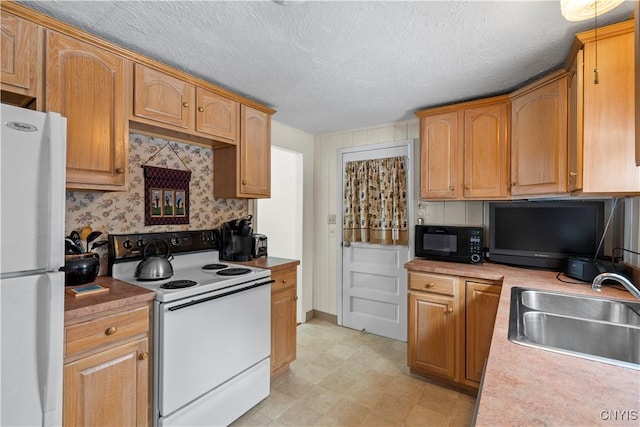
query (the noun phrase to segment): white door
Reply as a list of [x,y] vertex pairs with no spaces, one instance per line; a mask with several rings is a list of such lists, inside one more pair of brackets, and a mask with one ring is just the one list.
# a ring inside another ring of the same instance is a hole
[[[341,291],[338,323],[350,328],[361,330],[406,342],[407,328],[407,275],[403,265],[409,260],[409,245],[386,245],[355,242],[342,242],[342,284],[338,287]],[[408,221],[411,225],[412,173],[412,140],[397,143],[358,147],[343,150],[340,154],[342,167],[340,196],[344,191],[344,172],[346,163],[352,161],[404,156],[406,169]],[[340,212],[345,212],[341,195],[339,199]],[[341,218],[338,222],[342,224]]]

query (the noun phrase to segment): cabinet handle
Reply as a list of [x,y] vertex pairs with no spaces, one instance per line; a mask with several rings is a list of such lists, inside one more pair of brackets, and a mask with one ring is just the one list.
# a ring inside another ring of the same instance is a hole
[[428,282],[430,283],[427,283],[423,286],[426,288],[430,288],[434,286],[434,283],[432,282]]
[[247,181],[246,180],[242,180],[242,185],[246,185],[247,183]]
[[116,168],[115,172],[118,174],[123,174],[124,172],[124,168]]
[[453,186],[449,186],[449,190],[452,191],[456,190],[455,189],[455,187]]
[[110,336],[116,333],[117,331],[117,327],[113,326],[105,330],[105,335]]
[[198,107],[198,111],[200,112],[204,112],[204,108],[202,107]]
[[183,102],[183,107],[187,108],[189,107],[189,103],[187,102]]
[[144,360],[148,359],[149,355],[148,352],[144,352],[140,354],[139,353],[138,358],[140,360]]
[[577,177],[578,173],[576,172],[571,172],[569,173],[570,177]]

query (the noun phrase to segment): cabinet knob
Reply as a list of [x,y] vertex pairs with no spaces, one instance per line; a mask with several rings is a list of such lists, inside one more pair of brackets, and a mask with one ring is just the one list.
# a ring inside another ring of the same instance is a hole
[[198,107],[198,111],[200,112],[204,112],[204,108],[202,107]]
[[149,355],[148,352],[143,352],[138,355],[138,359],[140,360],[144,360],[148,359]]
[[187,102],[183,102],[183,107],[187,108],[189,107],[189,103]]
[[124,172],[124,168],[116,168],[115,172],[118,174],[123,174]]
[[453,186],[449,186],[449,190],[452,191],[456,190],[455,189],[455,187]]
[[463,186],[465,187],[464,188],[465,190],[469,190],[470,188],[471,187],[467,184]]
[[283,285],[285,283],[287,283],[287,279],[283,279],[282,281]]
[[247,183],[247,181],[246,180],[242,180],[242,185],[246,185]]
[[453,307],[448,307],[446,311],[446,314],[450,314],[453,313]]
[[295,296],[294,299],[294,301],[297,301],[298,300],[298,296]]
[[428,282],[430,283],[427,283],[423,286],[426,288],[430,288],[434,286],[434,283],[432,282]]
[[105,335],[110,336],[116,333],[117,331],[117,327],[113,326],[105,330]]
[[516,186],[516,182],[514,181],[512,181],[511,184],[512,187]]
[[576,172],[571,172],[569,173],[570,177],[577,177],[578,173]]

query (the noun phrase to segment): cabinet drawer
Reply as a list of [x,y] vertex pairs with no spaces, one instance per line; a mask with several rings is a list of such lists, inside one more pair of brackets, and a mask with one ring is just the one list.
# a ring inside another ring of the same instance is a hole
[[409,288],[413,290],[430,292],[447,295],[453,295],[455,286],[458,281],[457,277],[410,271],[409,274]]
[[148,331],[149,327],[149,307],[142,307],[137,309],[115,314],[83,323],[65,327],[65,357],[119,341]]
[[272,285],[272,293],[276,292],[292,287],[296,287],[296,279],[297,271],[295,269],[284,271],[272,275],[272,279],[276,281]]

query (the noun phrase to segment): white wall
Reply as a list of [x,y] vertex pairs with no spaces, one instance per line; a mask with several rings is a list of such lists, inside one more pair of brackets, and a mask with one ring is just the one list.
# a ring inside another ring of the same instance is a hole
[[[314,139],[313,135],[285,125],[272,119],[271,128],[271,141],[273,146],[282,148],[302,154],[302,169],[303,207],[302,228],[303,232],[302,241],[302,253],[301,264],[298,269],[298,286],[299,308],[303,314],[313,309],[313,276],[314,264],[313,260],[314,246],[314,219],[315,213],[314,206],[315,202],[314,193]],[[267,235],[270,253],[271,242],[276,239],[277,235]],[[282,209],[287,209],[286,205]],[[260,213],[258,212],[258,222]]]

